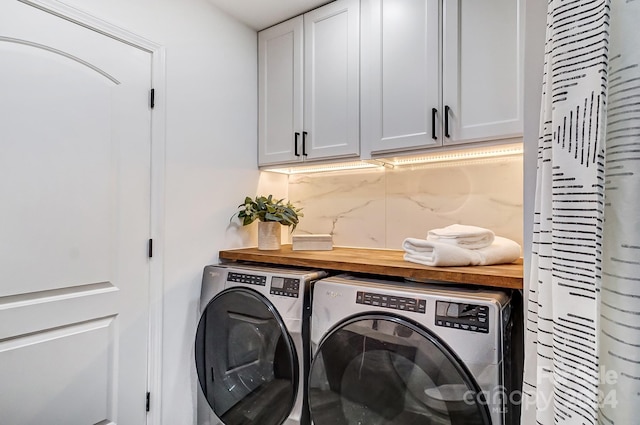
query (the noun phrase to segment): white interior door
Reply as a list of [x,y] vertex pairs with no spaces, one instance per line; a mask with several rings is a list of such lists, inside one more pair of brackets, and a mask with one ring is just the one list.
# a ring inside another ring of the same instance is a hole
[[147,379],[149,313],[149,263],[147,247],[150,231],[150,113],[151,54],[67,20],[14,0],[0,0],[0,147],[0,269],[0,421],[4,424],[119,424],[134,425],[146,423],[145,406]]

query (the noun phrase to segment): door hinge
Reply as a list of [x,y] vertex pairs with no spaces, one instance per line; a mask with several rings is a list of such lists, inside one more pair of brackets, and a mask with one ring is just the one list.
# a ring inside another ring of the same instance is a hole
[[150,392],[147,392],[146,395],[146,412],[149,412],[150,410]]
[[150,105],[151,109],[153,109],[155,105],[155,89],[152,88],[150,91]]
[[151,239],[149,239],[148,244],[148,257],[151,258],[152,258],[153,254],[153,240]]

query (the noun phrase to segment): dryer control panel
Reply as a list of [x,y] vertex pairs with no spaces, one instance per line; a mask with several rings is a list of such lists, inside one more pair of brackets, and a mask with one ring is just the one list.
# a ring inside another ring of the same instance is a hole
[[266,282],[266,278],[265,276],[242,273],[230,272],[227,277],[227,281],[232,282],[248,284],[261,286],[265,286]]
[[485,305],[480,305],[443,301],[436,301],[435,322],[436,326],[440,326],[476,332],[489,333],[489,307]]
[[300,279],[292,278],[287,278],[283,277],[273,276],[271,280],[270,294],[279,295],[287,297],[299,298]]
[[356,303],[381,307],[405,311],[415,312],[419,313],[426,314],[426,300],[392,295],[358,291],[356,295]]

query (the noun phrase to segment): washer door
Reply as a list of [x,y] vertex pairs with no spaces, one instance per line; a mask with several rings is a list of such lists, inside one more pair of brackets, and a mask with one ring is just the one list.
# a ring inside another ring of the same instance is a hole
[[196,369],[203,393],[217,417],[226,425],[281,425],[289,415],[294,405],[299,380],[297,355],[292,341],[279,314],[269,300],[253,290],[239,287],[225,290],[212,299],[202,314],[197,330],[195,345]]
[[397,317],[380,314],[359,316],[349,319],[332,329],[320,343],[312,364],[309,385],[309,402],[314,425],[354,425],[358,424],[375,425],[490,425],[491,421],[488,409],[477,384],[467,369],[449,348],[428,330],[412,322]]

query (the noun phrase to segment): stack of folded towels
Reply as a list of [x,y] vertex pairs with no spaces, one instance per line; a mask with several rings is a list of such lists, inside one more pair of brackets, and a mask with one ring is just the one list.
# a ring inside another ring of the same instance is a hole
[[521,253],[521,248],[519,244],[509,239],[497,236],[490,230],[474,226],[456,224],[439,229],[428,230],[427,239],[408,238],[403,241],[404,260],[430,266],[464,266],[487,265],[506,263],[510,263],[518,259]]

